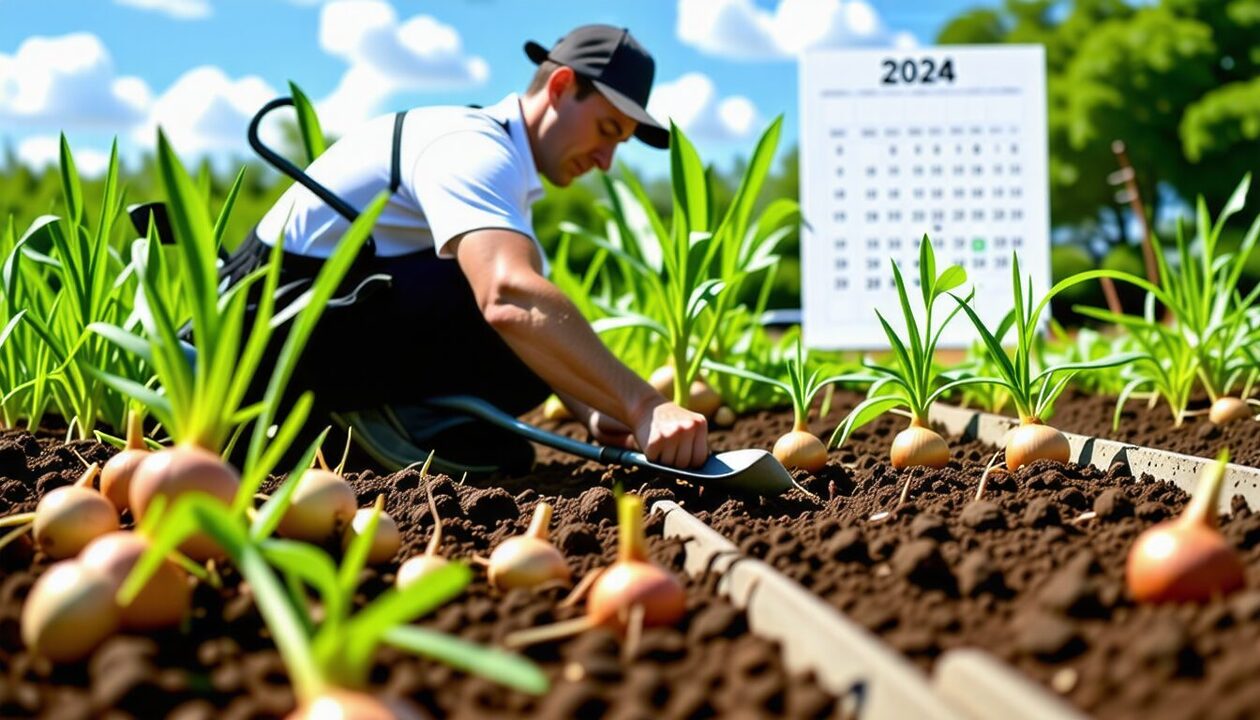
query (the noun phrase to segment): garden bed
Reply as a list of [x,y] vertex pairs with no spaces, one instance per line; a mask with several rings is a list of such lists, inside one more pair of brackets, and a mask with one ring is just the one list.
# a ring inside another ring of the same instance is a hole
[[[700,576],[687,582],[688,612],[677,628],[646,630],[634,659],[623,660],[621,641],[607,629],[530,647],[524,652],[539,663],[553,682],[549,693],[535,698],[391,649],[380,650],[372,676],[374,687],[390,695],[405,696],[438,717],[689,717],[730,714],[770,717],[837,717],[838,703],[806,675],[786,673],[777,645],[749,633],[744,615],[714,593],[713,578]],[[121,635],[105,642],[86,662],[55,667],[26,653],[17,632],[22,599],[47,564],[32,554],[29,544],[17,543],[0,556],[4,577],[0,589],[0,716],[117,717],[244,718],[278,716],[293,708],[294,697],[284,668],[253,602],[230,567],[225,570],[223,591],[200,585],[187,632],[173,630],[145,636]],[[431,484],[446,531],[442,551],[450,558],[487,554],[499,541],[525,530],[538,490],[478,488],[440,477]],[[535,593],[493,591],[480,572],[466,593],[420,623],[482,643],[497,643],[510,632],[576,615],[556,608],[568,591],[557,584]],[[31,510],[43,493],[75,479],[82,468],[70,449],[95,462],[112,453],[99,443],[40,441],[23,432],[5,432],[0,441],[0,515]],[[557,495],[552,537],[565,552],[576,577],[615,560],[616,513],[608,483],[592,489],[584,480],[569,480]],[[386,506],[403,530],[403,550],[395,560],[423,550],[433,526],[418,472],[413,470],[384,477],[368,472],[348,476],[363,506],[385,492]],[[681,574],[685,552],[680,541],[662,539],[659,515],[646,521],[652,557]],[[391,584],[396,563],[366,572],[359,600],[375,597]]]
[[[801,478],[804,486],[825,498],[825,505],[796,512],[790,498],[776,502],[727,501],[715,510],[705,505],[691,510],[733,541],[745,554],[760,557],[884,639],[927,671],[949,648],[982,647],[1097,717],[1243,717],[1260,705],[1260,694],[1251,681],[1260,666],[1253,650],[1260,635],[1260,519],[1237,497],[1221,526],[1227,538],[1241,550],[1248,567],[1248,589],[1202,605],[1139,607],[1128,599],[1122,578],[1129,545],[1143,529],[1180,511],[1188,496],[1173,484],[1147,476],[1134,479],[1122,463],[1108,470],[1040,462],[1014,473],[995,472],[980,503],[973,502],[979,477],[994,450],[980,441],[952,438],[953,461],[947,469],[896,471],[886,461],[892,437],[906,421],[887,416],[860,430],[817,476]],[[732,434],[763,445],[790,425],[790,417],[762,415],[739,422]],[[904,479],[911,480],[906,504],[896,507]],[[891,512],[878,522],[870,516]],[[825,421],[813,430],[829,430]]]
[[[578,576],[613,559],[615,550],[614,482],[641,494],[649,507],[657,500],[674,501],[727,536],[746,554],[764,560],[867,628],[928,673],[948,649],[980,647],[1098,717],[1240,717],[1260,700],[1248,680],[1260,667],[1251,649],[1260,638],[1260,591],[1248,590],[1199,606],[1138,608],[1125,595],[1122,566],[1129,546],[1140,530],[1179,511],[1187,495],[1170,483],[1131,477],[1123,464],[1107,469],[1038,463],[1014,474],[994,473],[981,504],[973,502],[977,480],[994,449],[979,440],[950,439],[954,459],[945,470],[894,471],[886,461],[892,437],[906,420],[888,415],[859,430],[819,474],[796,476],[814,498],[795,490],[779,498],[733,498],[723,491],[572,459],[541,448],[537,470],[530,477],[461,485],[443,477],[432,484],[447,535],[442,551],[453,558],[487,553],[499,541],[524,530],[534,503],[544,497],[557,506],[552,535]],[[679,629],[648,631],[636,658],[624,663],[616,637],[601,630],[527,649],[554,681],[550,693],[536,699],[390,649],[381,650],[372,678],[378,690],[409,697],[438,716],[649,717],[735,712],[802,717],[837,715],[844,706],[809,677],[788,673],[774,644],[750,634],[746,617],[719,596],[712,577],[688,581],[689,611]],[[181,717],[251,717],[284,713],[294,702],[286,675],[253,604],[228,570],[224,591],[200,587],[189,632],[111,639],[84,664],[54,668],[26,656],[16,632],[21,598],[45,566],[19,543],[0,556],[6,578],[0,586],[0,661],[7,674],[0,693],[0,715],[46,712],[89,718],[109,707],[134,714],[178,710]],[[573,616],[557,609],[564,588],[496,594],[479,575],[465,595],[421,623],[479,642],[496,643],[513,631]],[[81,467],[71,448],[92,462],[111,452],[95,442],[60,443],[10,431],[0,437],[0,514],[30,510],[41,494],[75,479]],[[382,477],[370,472],[349,475],[363,506],[382,491],[404,534],[404,555],[423,549],[432,525],[416,471]],[[712,435],[715,448],[767,447],[792,424],[789,412],[758,412]],[[1245,554],[1251,588],[1260,586],[1260,519],[1237,497],[1222,530]],[[682,542],[661,538],[661,519],[656,515],[647,522],[652,556],[681,574],[685,558]],[[841,392],[830,416],[812,424],[823,438],[859,397]],[[393,565],[368,572],[360,594],[372,598],[392,582]],[[539,423],[580,438],[585,432],[571,423]],[[904,479],[910,478],[908,500],[897,507]]]

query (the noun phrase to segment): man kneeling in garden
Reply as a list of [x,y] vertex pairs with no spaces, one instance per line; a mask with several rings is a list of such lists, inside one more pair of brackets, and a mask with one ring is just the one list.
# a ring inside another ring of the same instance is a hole
[[[457,394],[476,395],[515,415],[526,412],[554,391],[601,443],[641,448],[650,459],[682,468],[701,464],[708,455],[705,419],[666,400],[609,352],[570,300],[547,279],[542,249],[532,232],[530,207],[543,193],[540,174],[561,188],[595,167],[607,172],[617,146],[633,136],[656,148],[668,148],[668,133],[645,112],[654,72],[654,60],[626,30],[596,24],[575,29],[549,50],[531,41],[524,50],[538,68],[524,95],[511,94],[489,108],[433,107],[378,118],[340,139],[310,165],[308,175],[358,211],[384,190],[392,193],[343,289],[379,272],[392,277],[388,287],[340,307],[329,307],[311,338],[291,384],[291,393],[314,390],[318,406],[348,418],[369,451],[389,466],[422,460],[415,451],[434,449],[442,460],[515,472],[527,470],[534,459],[530,443],[470,420],[424,407],[424,398]],[[303,185],[296,184],[281,197],[229,260],[224,272],[235,281],[265,261],[272,243],[283,241],[282,284],[314,276],[350,223]],[[391,430],[407,440],[388,447]]]

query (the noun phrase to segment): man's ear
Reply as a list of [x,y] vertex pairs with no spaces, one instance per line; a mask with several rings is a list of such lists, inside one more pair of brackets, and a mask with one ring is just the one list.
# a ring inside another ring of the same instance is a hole
[[563,65],[556,68],[549,77],[547,83],[547,91],[550,102],[554,105],[558,102],[561,96],[575,84],[576,78],[573,69]]

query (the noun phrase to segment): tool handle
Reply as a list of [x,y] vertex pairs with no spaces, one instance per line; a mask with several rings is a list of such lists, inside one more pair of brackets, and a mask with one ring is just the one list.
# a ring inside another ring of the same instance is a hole
[[643,467],[652,467],[642,453],[622,448],[598,446],[546,431],[522,421],[500,410],[482,399],[471,396],[448,396],[426,400],[428,404],[460,411],[549,447],[604,464],[619,464]]

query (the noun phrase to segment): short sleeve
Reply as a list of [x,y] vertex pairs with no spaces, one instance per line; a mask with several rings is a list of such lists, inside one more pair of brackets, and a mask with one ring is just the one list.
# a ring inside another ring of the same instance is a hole
[[420,154],[412,172],[413,191],[430,228],[435,250],[440,257],[452,257],[446,246],[453,239],[473,230],[486,229],[505,229],[518,232],[536,241],[530,220],[526,177],[519,166],[508,138],[499,139],[477,131],[461,131],[447,134],[435,139]]

